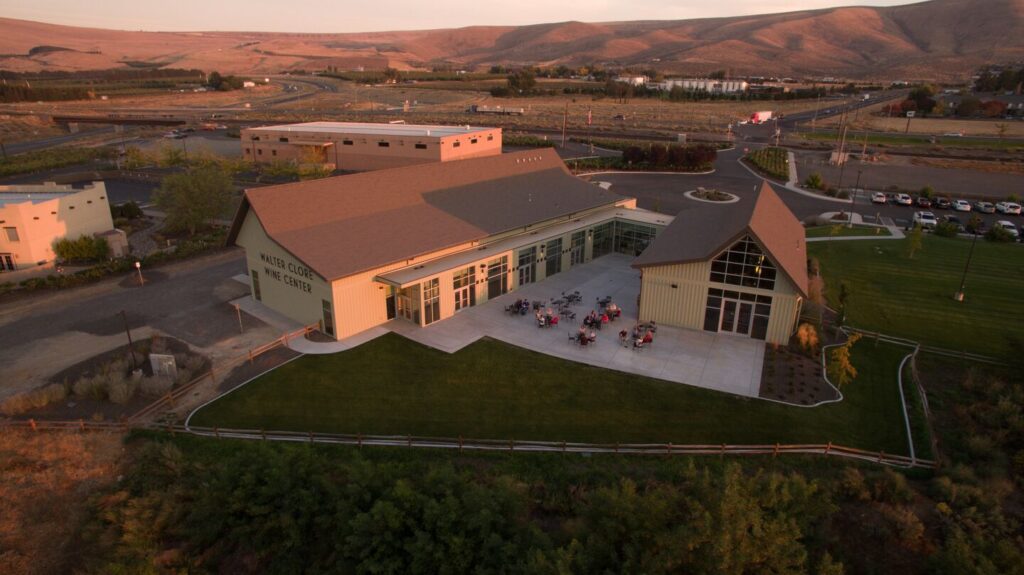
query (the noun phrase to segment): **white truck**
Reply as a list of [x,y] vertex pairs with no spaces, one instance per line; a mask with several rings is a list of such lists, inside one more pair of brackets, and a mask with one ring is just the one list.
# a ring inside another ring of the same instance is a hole
[[750,123],[755,124],[761,124],[766,122],[772,119],[773,115],[773,111],[759,111],[753,113],[750,118]]

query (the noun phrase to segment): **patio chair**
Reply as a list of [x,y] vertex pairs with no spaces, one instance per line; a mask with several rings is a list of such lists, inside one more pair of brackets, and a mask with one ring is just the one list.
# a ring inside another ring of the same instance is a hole
[[578,343],[578,334],[573,332],[568,332],[568,339],[570,343]]

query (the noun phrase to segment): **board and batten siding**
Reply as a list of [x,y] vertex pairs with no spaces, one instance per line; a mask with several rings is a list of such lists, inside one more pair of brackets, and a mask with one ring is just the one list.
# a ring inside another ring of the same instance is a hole
[[642,271],[640,321],[654,321],[667,325],[703,331],[708,289],[712,287],[727,290],[773,296],[772,305],[766,337],[766,342],[787,344],[795,328],[802,303],[802,299],[789,281],[781,272],[772,291],[718,283],[713,284],[709,281],[711,261],[644,267]]
[[[252,270],[258,273],[261,301],[266,306],[304,325],[319,323],[323,318],[323,300],[330,301],[335,308],[330,284],[266,235],[256,216],[250,211],[246,216],[235,242],[246,250],[247,275],[252,283]],[[335,324],[337,324],[337,315],[335,311]]]

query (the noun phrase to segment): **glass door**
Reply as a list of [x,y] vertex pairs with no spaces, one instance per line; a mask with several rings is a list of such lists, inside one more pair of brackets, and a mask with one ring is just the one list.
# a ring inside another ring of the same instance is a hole
[[746,302],[741,302],[739,305],[739,312],[737,318],[736,329],[736,333],[744,335],[749,335],[750,333],[753,305],[754,304]]
[[459,288],[454,292],[455,298],[455,311],[459,311],[468,307],[470,307],[470,295],[469,293],[470,287],[466,286],[466,287]]
[[0,254],[0,271],[13,271],[15,270],[11,254]]
[[723,300],[723,306],[722,321],[720,331],[727,332],[733,332],[735,328],[737,302],[730,300]]
[[398,316],[410,321],[413,319],[412,314],[413,311],[411,299],[408,295],[399,295],[395,298]]

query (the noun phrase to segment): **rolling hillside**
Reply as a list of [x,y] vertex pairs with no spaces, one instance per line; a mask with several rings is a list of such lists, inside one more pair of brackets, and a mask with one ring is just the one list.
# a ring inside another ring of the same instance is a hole
[[474,27],[440,30],[340,34],[293,34],[228,32],[133,32],[70,27],[0,18],[0,69],[19,71],[98,69],[148,65],[224,71],[234,73],[266,73],[300,69],[315,70],[333,66],[343,69],[393,67],[410,70],[444,62],[469,69],[499,64],[551,64],[651,67],[686,74],[700,74],[725,68],[737,74],[820,75],[866,78],[959,78],[983,63],[1024,61],[1024,0],[933,0],[919,3],[885,8],[853,7],[741,17],[674,21],[643,21],[600,23],[569,22],[507,27]]

